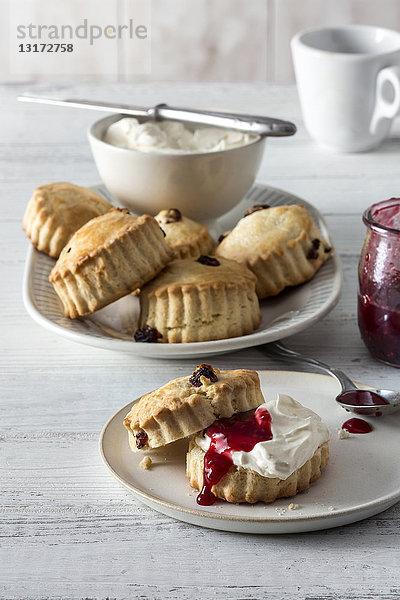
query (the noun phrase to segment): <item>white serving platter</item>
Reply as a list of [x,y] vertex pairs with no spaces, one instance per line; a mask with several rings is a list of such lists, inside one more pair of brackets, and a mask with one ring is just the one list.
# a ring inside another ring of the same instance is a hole
[[[339,439],[337,433],[342,424],[350,416],[334,401],[340,387],[333,377],[317,374],[282,371],[260,371],[259,375],[265,400],[271,400],[278,392],[288,394],[320,415],[331,430],[330,459],[321,476],[308,490],[291,498],[281,499],[269,504],[232,504],[222,501],[208,507],[199,507],[196,502],[197,491],[191,489],[185,474],[185,454],[188,442],[183,440],[153,451],[133,453],[129,448],[127,431],[122,422],[133,403],[128,404],[114,415],[105,426],[100,437],[100,451],[104,464],[114,477],[138,499],[151,508],[176,519],[196,525],[220,530],[264,534],[286,534],[325,529],[349,524],[382,512],[400,500],[400,465],[397,459],[400,453],[400,413],[378,418],[365,418],[374,428],[372,432],[364,435],[351,435],[346,439]],[[151,456],[153,463],[151,470],[143,470],[138,466],[145,453]],[[296,511],[288,508],[292,502],[298,504]]]
[[[139,311],[139,298],[129,295],[94,313],[89,317],[72,320],[64,316],[61,304],[47,277],[56,261],[30,246],[27,256],[24,276],[23,293],[25,307],[33,319],[48,330],[76,342],[92,346],[150,357],[174,359],[220,354],[285,338],[309,327],[322,318],[334,307],[340,296],[342,284],[342,273],[338,257],[336,253],[325,263],[312,280],[300,286],[286,290],[276,297],[261,301],[262,323],[252,334],[230,339],[181,344],[137,344],[132,337],[137,327]],[[221,219],[224,230],[232,228],[248,206],[259,203],[265,203],[272,206],[286,204],[303,204],[309,209],[326,240],[334,245],[327,227],[320,213],[307,202],[287,192],[257,183],[250,191],[237,209]],[[115,203],[103,185],[91,187]]]

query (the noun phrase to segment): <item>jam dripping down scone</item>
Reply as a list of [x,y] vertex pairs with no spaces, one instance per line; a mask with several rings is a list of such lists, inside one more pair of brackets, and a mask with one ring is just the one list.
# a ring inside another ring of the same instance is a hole
[[310,280],[332,253],[332,249],[322,236],[307,208],[301,205],[294,205],[270,207],[266,205],[257,205],[248,211],[229,234],[222,239],[215,252],[216,256],[234,260],[248,267],[257,277],[256,293],[260,299],[276,295],[289,286],[295,286]]
[[104,215],[91,220],[76,232],[65,247],[52,271],[49,278],[64,307],[65,315],[72,318],[90,314],[99,309],[130,293],[156,276],[172,258],[172,251],[165,241],[163,233],[155,219],[147,214],[137,217],[131,215],[127,209],[112,209]]
[[192,258],[173,261],[153,280],[142,288],[140,296],[140,329],[146,325],[156,329],[161,335],[159,342],[170,343],[183,343],[222,339],[249,334],[260,324],[261,316],[258,299],[255,290],[256,278],[250,270],[237,262],[224,258],[217,258],[203,255],[196,259]]
[[66,182],[58,182],[40,186],[35,190],[27,206],[23,220],[23,228],[32,243],[37,249],[46,253],[57,260],[62,250],[74,233],[88,221],[109,211],[113,207],[104,198],[90,189]]
[[228,418],[218,420],[198,435],[192,438],[187,456],[187,475],[190,480],[190,485],[200,491],[197,501],[199,505],[212,505],[217,498],[236,503],[242,502],[253,503],[260,501],[270,502],[282,497],[290,497],[309,488],[320,476],[329,459],[329,431],[318,415],[286,395],[278,395],[277,399],[261,405],[257,409]]
[[206,225],[200,224],[186,217],[177,209],[171,208],[159,212],[155,217],[160,226],[166,234],[166,241],[173,251],[175,259],[184,259],[190,257],[197,257],[202,254],[211,254],[215,248],[215,243],[210,235]]
[[263,401],[258,374],[254,371],[242,369],[220,371],[207,364],[200,364],[192,375],[175,379],[158,389],[141,397],[134,405],[124,420],[124,424],[128,431],[132,451],[159,447],[189,436],[209,426],[217,419],[231,416],[237,412],[247,411],[260,405]]

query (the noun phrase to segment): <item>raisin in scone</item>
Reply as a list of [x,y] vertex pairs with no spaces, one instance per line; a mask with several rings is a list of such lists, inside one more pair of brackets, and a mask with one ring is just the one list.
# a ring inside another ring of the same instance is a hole
[[318,415],[288,396],[279,394],[276,399],[260,405],[257,409],[225,419],[218,420],[198,435],[192,438],[187,455],[187,473],[191,486],[200,491],[197,501],[202,505],[211,505],[218,498],[231,502],[270,502],[282,497],[290,497],[309,488],[320,476],[329,459],[329,446],[330,432]]
[[123,421],[129,433],[130,444],[133,451],[163,446],[191,435],[209,426],[218,418],[229,417],[235,413],[249,410],[258,406],[264,401],[257,372],[243,369],[221,371],[203,363],[190,375],[173,380],[156,390],[143,396],[134,405]]
[[182,259],[190,257],[197,257],[203,254],[211,254],[215,247],[215,242],[211,237],[205,224],[200,224],[186,217],[177,209],[170,208],[159,212],[155,217],[166,235],[166,241],[174,252],[174,258],[178,259]]
[[46,253],[53,258],[58,258],[62,250],[74,233],[88,221],[109,211],[113,207],[110,203],[90,189],[66,182],[57,182],[38,187],[34,192],[27,206],[23,219],[23,228],[32,243],[37,249]]
[[229,338],[249,334],[260,324],[261,316],[258,299],[255,290],[256,278],[250,270],[237,262],[221,257],[217,258],[203,255],[197,259],[193,258],[172,261],[157,277],[141,289],[140,298],[140,329],[147,325],[156,329],[161,335],[159,342],[170,343],[185,343]]
[[332,253],[332,249],[324,239],[307,208],[301,205],[293,205],[270,207],[259,205],[248,211],[235,227],[221,242],[215,252],[216,256],[234,260],[248,267],[257,277],[256,293],[260,299],[279,294],[285,287],[298,285],[310,280]]
[[156,276],[172,258],[173,252],[166,243],[162,232],[156,220],[147,214],[137,217],[131,215],[127,209],[112,209],[106,214],[91,220],[76,232],[63,250],[49,278],[64,307],[65,316],[73,318],[89,314],[130,293]]

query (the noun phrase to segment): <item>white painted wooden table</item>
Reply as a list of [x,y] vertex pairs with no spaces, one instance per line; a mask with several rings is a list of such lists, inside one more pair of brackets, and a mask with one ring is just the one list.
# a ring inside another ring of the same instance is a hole
[[[85,185],[99,181],[86,139],[85,128],[96,117],[93,113],[17,104],[15,98],[21,91],[64,92],[45,85],[30,86],[19,84],[1,88],[0,141],[1,216],[0,221],[1,308],[0,501],[0,598],[150,598],[169,599],[250,598],[391,599],[400,598],[400,504],[371,519],[345,527],[302,535],[262,536],[222,533],[183,524],[145,508],[111,478],[102,465],[96,444],[101,427],[117,409],[144,392],[192,369],[193,361],[164,362],[130,357],[74,344],[43,330],[28,317],[22,304],[21,285],[27,242],[21,230],[21,218],[31,192],[39,184],[65,179]],[[364,234],[360,212],[373,202],[400,194],[400,137],[394,128],[392,136],[378,152],[356,155],[333,155],[314,146],[302,127],[295,88],[260,85],[103,84],[68,87],[69,95],[151,104],[164,101],[182,105],[225,107],[270,114],[294,120],[300,127],[295,138],[269,141],[258,180],[294,192],[316,205],[326,217],[344,265],[344,287],[342,300],[326,318],[311,329],[288,339],[293,347],[346,370],[352,378],[387,388],[400,388],[400,371],[375,362],[363,347],[356,325],[356,284],[357,262]],[[212,363],[221,368],[262,368],[271,366],[257,348],[218,357]]]

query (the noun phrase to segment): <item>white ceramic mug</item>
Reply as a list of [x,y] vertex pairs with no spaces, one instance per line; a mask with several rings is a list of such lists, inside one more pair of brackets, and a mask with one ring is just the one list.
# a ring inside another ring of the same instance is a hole
[[317,29],[300,32],[292,39],[291,45],[298,89],[304,121],[309,134],[322,145],[334,150],[345,152],[357,152],[371,149],[379,145],[388,134],[393,118],[400,113],[400,33],[386,29],[370,26],[356,25],[351,26]]

